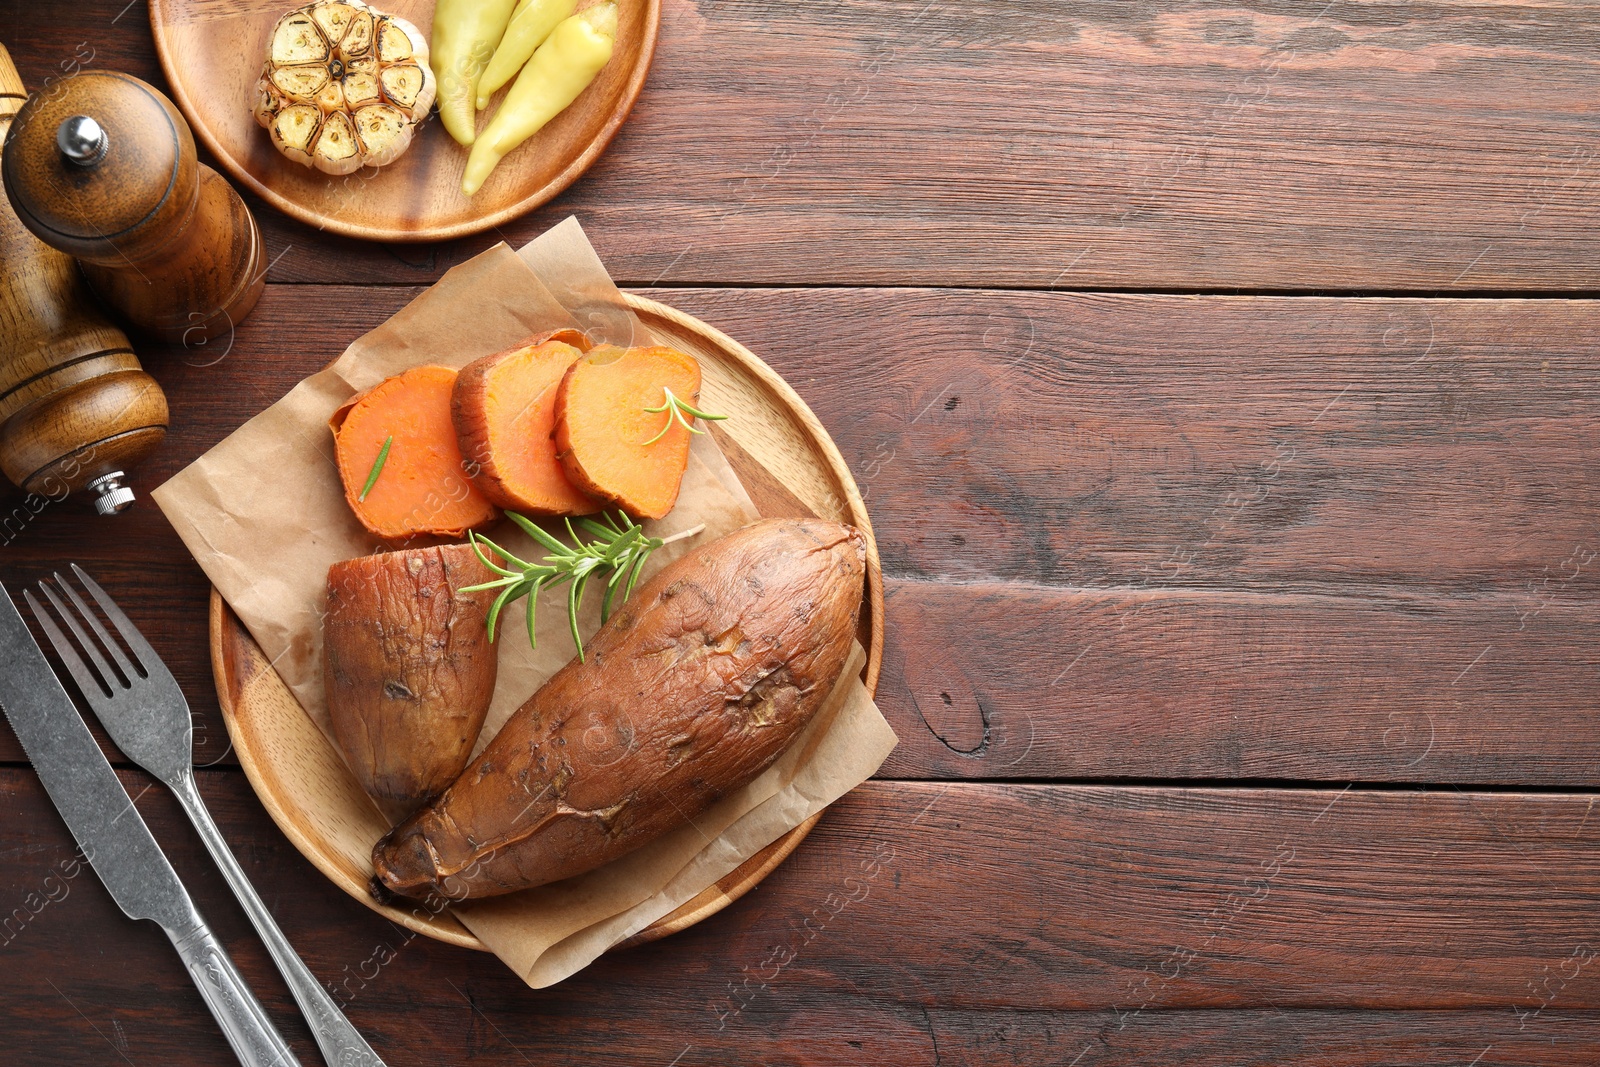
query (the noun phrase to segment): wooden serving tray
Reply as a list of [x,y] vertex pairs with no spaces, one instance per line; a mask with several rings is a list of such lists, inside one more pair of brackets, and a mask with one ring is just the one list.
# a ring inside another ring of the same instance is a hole
[[[397,161],[379,170],[364,168],[346,176],[330,176],[286,159],[251,115],[256,85],[265,58],[269,33],[280,17],[306,0],[150,0],[150,19],[158,57],[173,97],[201,141],[230,176],[285,213],[317,228],[352,237],[387,242],[444,240],[484,231],[532,210],[562,192],[596,160],[623,124],[641,90],[653,57],[660,19],[660,0],[619,0],[619,32],[612,58],[583,94],[542,130],[506,157],[475,196],[468,198],[459,189],[468,150],[450,138],[433,112],[421,125],[410,147]],[[430,39],[434,0],[375,0],[373,8],[409,19]],[[506,91],[502,89],[489,109],[478,114],[480,131]]]
[[[312,722],[220,595],[213,590],[210,611],[210,643],[215,682],[227,730],[242,767],[270,816],[306,858],[345,892],[397,924],[449,943],[482,950],[485,946],[449,913],[379,904],[368,892],[371,846],[388,828],[366,797],[325,734]],[[881,566],[869,518],[851,473],[818,420],[788,384],[748,349],[693,317],[653,301],[624,294],[631,309],[661,341],[695,355],[703,371],[702,397],[709,409],[732,416],[711,428],[763,517],[815,516],[857,525],[866,537],[868,586],[860,637],[869,657],[862,678],[875,691],[882,658],[883,611]],[[734,871],[624,944],[642,943],[681,930],[721,910],[757,884],[790,854],[820,818],[820,812],[756,854]]]

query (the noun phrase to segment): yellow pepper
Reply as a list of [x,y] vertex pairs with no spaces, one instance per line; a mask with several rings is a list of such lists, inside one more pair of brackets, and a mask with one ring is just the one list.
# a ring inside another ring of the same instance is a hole
[[479,110],[486,108],[493,94],[510,81],[560,22],[572,15],[576,7],[576,0],[522,0],[513,16],[499,45],[478,82],[476,105]]
[[458,143],[469,146],[475,141],[475,105],[477,81],[494,53],[512,16],[517,0],[439,0],[435,8],[430,46],[430,63],[437,81],[437,98],[440,117],[445,128]]
[[462,190],[469,197],[477,191],[502,157],[533,135],[570,104],[585,90],[612,55],[617,29],[617,5],[607,1],[564,19],[535,51],[483,133],[473,145],[464,173]]

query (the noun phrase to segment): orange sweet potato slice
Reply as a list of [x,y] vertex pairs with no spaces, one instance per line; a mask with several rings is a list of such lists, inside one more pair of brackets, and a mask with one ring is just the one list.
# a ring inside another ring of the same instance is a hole
[[532,339],[516,347],[478,359],[461,370],[452,396],[452,412],[458,440],[471,479],[483,495],[502,508],[538,515],[586,515],[601,510],[601,503],[576,488],[567,477],[552,439],[557,391],[567,370],[590,346],[586,336],[577,330],[567,329]]
[[[495,521],[499,512],[467,478],[449,409],[457,372],[442,366],[422,366],[388,379],[343,404],[328,423],[335,439],[337,464],[349,506],[366,529],[382,539],[396,541],[420,535],[457,537]],[[389,450],[369,491],[365,488],[387,440]]]
[[667,387],[677,399],[696,406],[702,374],[694,357],[665,346],[623,349],[599,345],[569,367],[557,396],[555,438],[558,454],[570,480],[584,492],[639,519],[663,518],[674,507],[688,459],[690,433],[667,412],[650,413],[646,408],[662,406]]

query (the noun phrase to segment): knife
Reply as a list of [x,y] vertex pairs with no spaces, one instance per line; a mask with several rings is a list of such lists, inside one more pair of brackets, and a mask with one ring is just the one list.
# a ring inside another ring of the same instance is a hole
[[247,1067],[299,1067],[296,1058],[197,909],[46,660],[9,595],[0,589],[0,706],[51,799],[80,848],[117,904],[130,918],[154,920],[166,932],[241,1063]]

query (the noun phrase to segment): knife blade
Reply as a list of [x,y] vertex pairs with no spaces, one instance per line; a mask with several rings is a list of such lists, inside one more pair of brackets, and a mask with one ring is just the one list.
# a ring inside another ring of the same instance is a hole
[[216,937],[212,933],[33,638],[10,595],[0,586],[0,689],[0,706],[48,794],[81,850],[119,907],[132,918],[157,921],[177,949],[189,974],[244,1067],[298,1067],[298,1062]]
[[38,646],[10,596],[0,588],[0,661],[7,665],[0,672],[0,706],[51,799],[77,843],[118,905],[132,918],[154,920],[168,929],[186,925],[195,912],[188,894]]

